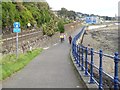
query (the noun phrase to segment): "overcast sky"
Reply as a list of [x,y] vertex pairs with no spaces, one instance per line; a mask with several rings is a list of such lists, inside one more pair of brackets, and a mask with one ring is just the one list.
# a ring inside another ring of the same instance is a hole
[[69,10],[73,10],[79,12],[90,14],[100,15],[107,16],[115,16],[115,14],[118,15],[118,3],[120,0],[46,0],[50,6],[53,10],[59,10],[63,7]]

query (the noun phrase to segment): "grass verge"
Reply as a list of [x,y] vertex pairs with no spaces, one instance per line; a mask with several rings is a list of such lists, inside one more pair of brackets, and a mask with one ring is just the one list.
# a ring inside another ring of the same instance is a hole
[[0,74],[1,72],[0,76],[0,80],[4,80],[5,78],[9,77],[14,73],[25,67],[26,65],[38,55],[41,53],[42,49],[36,49],[30,52],[31,51],[29,51],[23,54],[19,54],[18,60],[17,58],[16,60],[16,55],[14,54],[7,55],[3,56],[1,60],[0,61]]

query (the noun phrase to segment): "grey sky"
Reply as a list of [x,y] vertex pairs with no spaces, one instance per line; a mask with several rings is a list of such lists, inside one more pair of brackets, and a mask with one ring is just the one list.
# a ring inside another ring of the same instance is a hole
[[51,6],[53,10],[59,10],[63,7],[69,10],[73,10],[79,12],[90,14],[102,15],[107,16],[115,16],[115,14],[118,15],[118,4],[119,0],[46,0],[50,6],[50,8]]

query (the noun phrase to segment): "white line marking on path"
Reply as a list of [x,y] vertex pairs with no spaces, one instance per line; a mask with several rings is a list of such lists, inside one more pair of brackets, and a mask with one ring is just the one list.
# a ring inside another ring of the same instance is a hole
[[78,88],[80,88],[80,86],[75,86]]
[[50,48],[51,47],[46,47],[42,49],[46,49],[45,50]]
[[55,43],[53,46],[57,45],[59,43]]

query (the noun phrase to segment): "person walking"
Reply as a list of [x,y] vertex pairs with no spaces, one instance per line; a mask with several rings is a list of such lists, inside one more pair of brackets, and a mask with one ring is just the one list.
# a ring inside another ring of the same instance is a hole
[[69,41],[70,45],[72,41],[72,37],[70,36],[69,36]]
[[64,35],[62,34],[60,35],[61,43],[64,41]]

